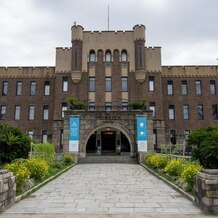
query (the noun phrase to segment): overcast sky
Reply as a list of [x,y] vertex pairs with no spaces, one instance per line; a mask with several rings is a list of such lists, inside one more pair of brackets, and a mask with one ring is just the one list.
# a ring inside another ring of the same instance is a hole
[[107,30],[107,5],[110,4],[110,30],[131,30],[135,24],[144,24],[146,27],[146,46],[162,46],[162,65],[218,65],[218,0],[0,0],[0,66],[55,66],[55,47],[71,47],[71,34],[70,29],[74,22],[83,26],[85,30]]

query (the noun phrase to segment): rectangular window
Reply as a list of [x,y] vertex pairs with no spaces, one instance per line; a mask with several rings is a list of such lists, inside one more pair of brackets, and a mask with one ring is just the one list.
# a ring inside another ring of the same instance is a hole
[[128,109],[128,102],[122,102],[122,110],[127,111]]
[[182,95],[187,95],[188,94],[188,90],[187,81],[182,81]]
[[1,108],[0,120],[4,120],[6,117],[7,110],[7,106],[6,105],[2,105]]
[[89,92],[95,92],[95,77],[89,77]]
[[44,95],[46,96],[50,95],[50,81],[45,81],[44,88]]
[[197,116],[199,120],[203,120],[204,119],[204,115],[203,106],[202,104],[198,104],[197,107]]
[[183,118],[184,120],[188,120],[189,118],[189,107],[186,103],[184,106],[183,104]]
[[149,91],[154,91],[155,87],[154,80],[154,76],[149,76]]
[[49,107],[48,106],[44,106],[43,109],[43,120],[48,120],[49,116]]
[[20,82],[17,82],[16,87],[16,95],[19,96],[22,94],[22,82],[18,81]]
[[63,77],[62,86],[62,90],[63,92],[67,92],[68,90],[68,77]]
[[174,105],[169,105],[168,112],[169,119],[171,120],[175,119],[175,116]]
[[16,120],[20,120],[20,111],[21,107],[18,105],[16,107],[15,105],[15,110],[14,119]]
[[211,80],[210,83],[210,91],[211,95],[215,95],[216,93],[216,85],[215,80]]
[[60,130],[60,147],[62,150],[64,142],[64,137],[63,130],[64,129]]
[[48,140],[48,135],[46,130],[43,130],[42,133],[42,143],[49,141]]
[[177,139],[176,134],[176,130],[170,130],[170,140],[172,144],[176,144],[177,140],[176,137]]
[[128,78],[126,77],[122,77],[122,92],[128,92]]
[[200,80],[196,80],[195,82],[196,92],[197,95],[201,95],[202,93],[201,81]]
[[66,102],[62,102],[61,116],[63,118],[64,118],[65,112],[66,110],[67,112],[67,103]]
[[156,117],[156,107],[155,102],[150,102],[150,110],[152,110],[152,116],[155,117]]
[[167,84],[167,94],[169,95],[173,95],[173,81],[168,81]]
[[33,80],[30,84],[30,95],[32,96],[36,95],[36,82],[34,81]]
[[110,102],[105,102],[105,110],[108,111],[112,109],[112,103]]
[[111,77],[106,77],[105,80],[105,84],[106,82],[105,87],[105,91],[107,92],[111,92],[112,90],[112,82]]
[[9,82],[5,81],[3,83],[2,91],[2,95],[5,95],[5,97],[8,93],[8,83]]
[[217,104],[213,104],[212,107],[213,115],[213,119],[218,120],[218,105]]
[[31,105],[30,107],[29,105],[29,120],[34,120],[35,112],[35,106]]
[[89,102],[89,109],[90,111],[94,111],[95,109],[95,102]]
[[29,138],[32,140],[33,140],[34,131],[33,130],[29,130],[28,133]]

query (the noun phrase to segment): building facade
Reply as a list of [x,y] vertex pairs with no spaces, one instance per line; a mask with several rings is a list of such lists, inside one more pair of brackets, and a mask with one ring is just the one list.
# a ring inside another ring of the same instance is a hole
[[[177,143],[182,144],[190,131],[203,126],[218,124],[218,99],[217,95],[218,73],[218,66],[161,66],[161,47],[146,47],[145,26],[136,24],[131,31],[84,31],[83,27],[75,24],[72,28],[72,46],[68,48],[56,48],[56,63],[54,67],[0,67],[0,88],[1,92],[0,99],[0,121],[9,123],[20,128],[35,141],[51,141],[55,145],[57,152],[69,151],[69,118],[76,115],[80,118],[79,151],[80,155],[84,157],[87,153],[128,152],[133,155],[139,151],[137,139],[137,131],[136,118],[144,115],[147,120],[147,149],[151,150],[159,148],[161,144],[170,143]],[[72,110],[67,102],[68,97],[83,101],[86,106],[85,110]],[[134,110],[129,106],[136,100],[145,100],[145,107],[140,110]]]

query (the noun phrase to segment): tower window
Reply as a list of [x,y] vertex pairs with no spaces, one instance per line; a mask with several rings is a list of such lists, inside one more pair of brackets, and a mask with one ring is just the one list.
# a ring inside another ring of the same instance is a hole
[[91,50],[93,51],[90,51],[89,58],[89,62],[96,62],[96,56],[95,51]]
[[155,87],[154,80],[154,76],[149,76],[149,91],[154,91]]
[[110,51],[108,50],[107,49],[105,56],[105,61],[108,62],[112,62],[112,56]]
[[121,62],[127,62],[127,53],[124,49],[121,53]]

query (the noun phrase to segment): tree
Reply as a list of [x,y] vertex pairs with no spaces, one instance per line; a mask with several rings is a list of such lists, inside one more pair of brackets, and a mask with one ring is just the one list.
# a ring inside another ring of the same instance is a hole
[[29,137],[24,134],[21,130],[8,124],[2,123],[4,124],[0,124],[0,164],[9,163],[15,159],[20,158],[26,158],[28,157],[28,153],[30,149],[30,143],[31,141]]

